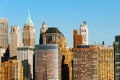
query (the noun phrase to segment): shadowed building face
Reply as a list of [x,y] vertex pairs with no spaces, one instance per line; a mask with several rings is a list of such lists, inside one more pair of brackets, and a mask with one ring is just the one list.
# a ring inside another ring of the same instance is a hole
[[116,36],[115,36],[114,49],[114,80],[120,80],[120,35]]

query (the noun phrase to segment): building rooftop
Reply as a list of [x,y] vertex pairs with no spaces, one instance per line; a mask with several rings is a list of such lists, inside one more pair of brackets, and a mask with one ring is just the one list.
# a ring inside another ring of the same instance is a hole
[[45,33],[56,33],[63,34],[55,27],[50,27],[50,29],[49,27]]

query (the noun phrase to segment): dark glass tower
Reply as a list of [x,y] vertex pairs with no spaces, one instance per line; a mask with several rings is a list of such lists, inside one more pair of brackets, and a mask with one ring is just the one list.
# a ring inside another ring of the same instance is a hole
[[120,80],[120,35],[116,36],[115,36],[114,49],[114,80]]

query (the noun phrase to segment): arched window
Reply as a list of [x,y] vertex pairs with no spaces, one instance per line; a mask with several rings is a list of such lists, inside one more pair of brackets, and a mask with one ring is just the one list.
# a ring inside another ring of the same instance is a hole
[[13,32],[15,32],[15,29],[13,27]]

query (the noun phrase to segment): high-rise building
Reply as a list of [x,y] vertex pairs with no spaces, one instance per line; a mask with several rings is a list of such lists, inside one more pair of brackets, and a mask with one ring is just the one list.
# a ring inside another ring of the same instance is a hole
[[115,36],[114,49],[114,80],[120,80],[120,35],[116,36]]
[[98,75],[98,80],[114,80],[114,52],[113,47],[108,47],[104,45],[105,46],[99,46],[98,51],[98,71],[99,77]]
[[11,27],[10,38],[10,58],[17,58],[17,47],[21,46],[20,45],[20,28],[17,26],[13,26]]
[[72,68],[73,58],[73,52],[70,50],[65,48],[63,49],[62,49],[59,51],[61,56],[61,60],[60,58],[61,64],[61,80],[74,80],[71,78],[73,78],[72,74],[73,76],[73,70],[72,72],[73,66]]
[[59,75],[59,71],[60,67],[59,64],[59,60],[58,45],[56,44],[48,44],[44,45],[36,45],[35,50],[35,80],[61,80]]
[[98,80],[98,72],[97,74],[98,70],[97,68],[98,66],[98,50],[97,52],[96,47],[92,47],[88,45],[89,46],[83,46],[85,45],[81,46],[80,48],[73,48],[74,55],[73,58],[73,80]]
[[17,48],[17,59],[20,60],[21,60],[23,66],[24,72],[24,80],[33,80],[33,61],[34,51],[34,47],[32,46],[21,46]]
[[43,35],[42,33],[43,39],[43,44],[58,44],[58,40],[60,39],[57,39],[61,36],[63,36],[63,34],[55,27],[49,27],[45,33]]
[[0,80],[1,80],[1,72],[2,74],[1,70],[3,69],[1,69],[2,61],[1,62],[3,55],[4,57],[5,49],[0,47]]
[[23,67],[21,61],[17,60],[10,60],[8,61],[4,61],[6,62],[2,63],[2,78],[1,76],[2,79],[0,80],[24,80],[23,77]]
[[85,20],[81,26],[80,24],[80,33],[82,36],[82,41],[83,45],[88,45],[88,28]]
[[40,42],[39,40],[40,44],[46,45],[44,44],[48,45],[46,44],[58,44],[59,54],[60,55],[59,58],[59,63],[60,61],[59,65],[60,67],[59,72],[59,76],[61,76],[60,79],[63,80],[72,80],[72,65],[73,55],[72,51],[68,48],[67,47],[67,41],[65,37],[58,29],[59,28],[53,27],[51,27],[47,28],[47,26],[45,22],[43,22],[42,27],[40,31],[40,40],[39,38]]
[[42,33],[43,35],[46,31],[48,29],[45,21],[43,21],[42,28],[40,30],[40,35],[39,44],[43,44],[43,36]]
[[73,80],[98,80],[98,51],[96,46],[94,45],[88,45],[88,28],[86,23],[85,20],[81,26],[80,24],[80,33],[78,36],[78,31],[76,30],[73,31],[73,45],[74,43],[73,48],[73,54],[74,52],[73,57]]
[[8,19],[4,18],[0,18],[0,47],[7,49],[8,45]]
[[61,74],[60,72],[61,76],[61,80],[72,80],[72,65],[73,57],[73,53],[71,49],[69,49],[69,47],[67,45],[67,41],[65,37],[64,36],[60,36],[58,42],[59,51],[60,55],[60,63],[62,64],[58,64],[61,66]]
[[36,34],[35,36],[35,30],[34,25],[31,19],[30,14],[28,11],[28,16],[26,21],[24,25],[23,32],[23,45],[26,46],[35,46],[35,38]]
[[74,30],[73,33],[73,46],[74,48],[78,46],[78,45],[82,45],[83,44],[82,39],[83,41],[82,36],[82,35],[77,33],[79,32],[76,30]]

